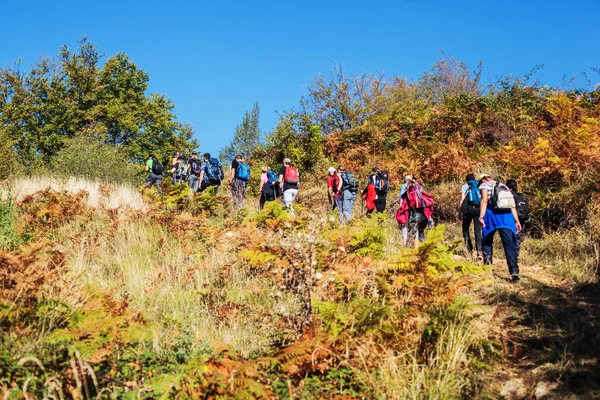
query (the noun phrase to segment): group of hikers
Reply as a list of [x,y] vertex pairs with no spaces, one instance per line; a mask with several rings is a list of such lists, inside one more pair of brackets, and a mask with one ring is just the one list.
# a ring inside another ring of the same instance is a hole
[[[474,174],[467,174],[465,183],[460,189],[459,219],[462,223],[463,238],[468,251],[474,253],[469,226],[473,225],[475,241],[475,257],[488,265],[492,264],[493,240],[495,233],[499,234],[508,264],[509,273],[513,281],[519,280],[518,262],[520,245],[524,235],[522,227],[529,214],[527,199],[518,191],[516,180],[509,180],[504,184],[497,183],[489,174],[482,174],[476,179]],[[206,152],[201,161],[194,152],[187,161],[179,151],[172,157],[171,168],[167,171],[153,154],[148,157],[145,168],[149,173],[145,187],[150,188],[155,184],[160,194],[163,175],[166,171],[171,175],[173,184],[187,183],[194,193],[200,193],[211,187],[215,196],[226,177],[220,161]],[[412,175],[406,175],[395,204],[399,206],[395,218],[401,226],[403,246],[424,241],[426,228],[433,226],[434,199]],[[297,196],[300,175],[289,158],[285,158],[278,172],[262,166],[259,184],[259,209],[263,208],[266,202],[281,198],[285,207],[293,214],[293,203]],[[341,166],[328,168],[327,191],[332,211],[338,210],[340,226],[352,220],[354,207],[359,190],[359,181],[353,173]],[[375,167],[371,171],[365,187],[360,193],[365,205],[367,218],[374,213],[384,213],[387,205],[387,198],[390,191],[390,180],[387,172]],[[243,208],[250,174],[250,166],[241,155],[236,155],[232,162],[227,178],[234,208]]]

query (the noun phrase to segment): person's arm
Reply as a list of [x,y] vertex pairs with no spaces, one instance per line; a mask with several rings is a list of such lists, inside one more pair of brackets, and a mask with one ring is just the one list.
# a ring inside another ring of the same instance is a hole
[[203,182],[203,178],[205,173],[204,169],[202,169],[200,170],[199,181],[202,182]]
[[230,186],[232,184],[235,172],[234,170],[233,163],[230,167],[229,176],[229,182]]
[[144,170],[145,171],[149,171],[150,169],[150,168],[149,164],[150,160],[148,160],[145,165]]
[[512,208],[511,211],[513,216],[515,220],[516,225],[517,233],[521,231],[522,229],[522,228],[518,215],[516,208]]
[[343,181],[341,173],[337,173],[338,180],[338,184],[336,189],[338,193],[342,188],[343,184]]
[[488,190],[486,189],[480,189],[481,193],[481,197],[480,210],[479,218],[482,227],[485,227],[484,218],[484,216],[487,210],[488,204]]

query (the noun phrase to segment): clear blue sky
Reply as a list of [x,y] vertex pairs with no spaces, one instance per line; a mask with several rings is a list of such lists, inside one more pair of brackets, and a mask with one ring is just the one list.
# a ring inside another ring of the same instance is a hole
[[[343,64],[347,73],[378,72],[416,79],[436,61],[442,50],[474,68],[480,59],[485,64],[484,78],[493,79],[510,74],[522,75],[539,63],[546,66],[539,77],[542,83],[559,85],[565,74],[570,76],[593,67],[600,67],[599,0],[493,1],[318,1],[136,1],[33,1],[25,2],[7,1],[0,5],[2,20],[0,27],[0,65],[4,66],[21,57],[25,66],[29,66],[39,54],[54,55],[62,43],[76,48],[79,37],[86,35],[106,55],[123,52],[150,74],[150,91],[165,94],[175,102],[178,120],[192,124],[203,151],[217,152],[232,138],[235,126],[256,100],[261,106],[261,130],[270,131],[278,120],[276,112],[294,108],[315,74],[328,72],[334,62]],[[600,82],[600,76],[592,73],[594,83]]]

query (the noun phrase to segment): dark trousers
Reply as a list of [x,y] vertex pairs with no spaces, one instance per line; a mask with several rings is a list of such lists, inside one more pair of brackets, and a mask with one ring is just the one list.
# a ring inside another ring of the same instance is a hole
[[505,228],[498,228],[497,230],[493,231],[483,238],[482,245],[483,249],[484,263],[486,265],[491,265],[493,256],[493,241],[495,233],[498,232],[500,236],[507,261],[509,272],[509,274],[518,274],[519,272],[517,251],[516,247],[517,241],[516,236],[512,230]]
[[463,213],[462,220],[462,228],[463,238],[466,245],[468,251],[472,253],[473,246],[470,234],[470,230],[471,222],[473,222],[476,250],[481,253],[482,249],[482,229],[478,214],[477,215],[473,214],[468,215]]
[[370,210],[367,211],[367,215],[369,215],[373,212],[376,211],[381,213],[385,212],[387,200],[388,199],[384,196],[378,196],[374,201],[375,207],[377,208]]
[[410,238],[413,239],[418,238],[419,242],[424,242],[425,238],[425,230],[428,224],[428,220],[424,214],[423,210],[410,210],[409,216],[408,227],[408,233]]

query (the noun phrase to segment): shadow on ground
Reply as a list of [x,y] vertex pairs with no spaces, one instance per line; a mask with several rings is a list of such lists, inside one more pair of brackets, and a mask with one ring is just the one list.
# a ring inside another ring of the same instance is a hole
[[[498,339],[502,344],[505,355],[525,383],[528,398],[536,398],[536,384],[540,382],[550,382],[554,388],[545,398],[600,398],[600,288],[596,285],[572,287],[552,281],[544,282],[542,278],[550,278],[541,274],[539,280],[534,271],[517,284],[512,284],[505,280],[497,285],[495,289],[486,295],[487,303],[497,307],[494,319],[500,324],[502,333]],[[503,276],[494,276],[495,281],[503,280]]]

